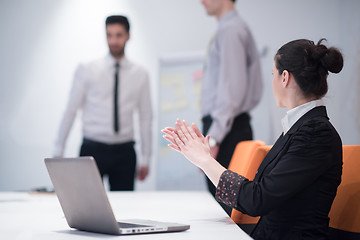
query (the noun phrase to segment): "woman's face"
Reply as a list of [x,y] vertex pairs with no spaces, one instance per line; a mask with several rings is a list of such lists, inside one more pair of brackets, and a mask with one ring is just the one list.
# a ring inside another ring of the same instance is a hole
[[274,61],[272,73],[273,77],[272,88],[273,86],[273,92],[276,102],[279,107],[285,107],[283,103],[282,104],[283,92],[282,81],[282,77],[275,65],[275,61]]

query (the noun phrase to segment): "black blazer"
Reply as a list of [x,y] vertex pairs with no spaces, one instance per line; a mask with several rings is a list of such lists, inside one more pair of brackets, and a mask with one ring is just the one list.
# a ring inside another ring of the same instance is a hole
[[253,239],[328,239],[328,226],[329,220],[328,215],[338,187],[341,181],[342,167],[342,142],[337,132],[328,119],[325,106],[313,108],[297,121],[285,135],[281,135],[263,161],[260,166],[253,181],[244,180],[240,185],[237,209],[251,216],[262,216],[260,220],[252,234]]

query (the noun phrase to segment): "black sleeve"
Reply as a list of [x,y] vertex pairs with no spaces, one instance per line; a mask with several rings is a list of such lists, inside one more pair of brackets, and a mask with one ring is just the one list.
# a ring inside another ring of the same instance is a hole
[[331,159],[331,150],[333,143],[333,131],[326,122],[321,121],[311,120],[299,128],[290,141],[288,150],[280,158],[276,165],[271,170],[266,172],[258,182],[250,181],[242,176],[228,171],[224,172],[220,180],[217,189],[217,199],[251,216],[261,216],[276,208],[311,184],[322,174],[328,169]]
[[220,178],[218,185],[216,189],[216,193],[215,197],[217,201],[222,202],[227,205],[233,208],[237,208],[238,206],[237,204],[240,187],[243,182],[248,180],[246,178],[236,173],[229,170],[225,170],[227,171],[224,171]]

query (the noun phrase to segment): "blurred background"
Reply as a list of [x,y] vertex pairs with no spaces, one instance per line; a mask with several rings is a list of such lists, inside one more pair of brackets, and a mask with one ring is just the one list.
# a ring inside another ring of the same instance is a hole
[[[47,157],[51,157],[58,128],[67,102],[75,68],[80,63],[101,57],[108,53],[105,34],[105,19],[110,14],[122,14],[128,16],[131,26],[131,39],[127,45],[126,54],[130,59],[144,66],[150,73],[154,113],[154,138],[153,155],[150,175],[146,181],[136,183],[136,190],[187,189],[201,190],[205,188],[202,174],[184,159],[176,160],[178,153],[164,154],[160,130],[168,124],[161,117],[169,108],[163,109],[162,95],[165,90],[162,81],[170,79],[167,71],[192,72],[192,80],[199,80],[199,73],[209,40],[216,31],[217,23],[215,18],[207,16],[200,0],[65,0],[0,0],[0,191],[27,191],[34,188],[51,185],[43,160]],[[324,97],[330,119],[341,135],[344,144],[360,144],[360,0],[304,0],[300,1],[290,0],[237,0],[235,7],[251,28],[262,58],[262,70],[264,85],[262,101],[252,113],[252,125],[256,138],[272,145],[282,131],[280,121],[287,110],[276,107],[271,88],[273,57],[279,47],[288,41],[300,38],[307,38],[316,42],[321,38],[328,38],[328,45],[339,47],[344,54],[345,62],[343,71],[339,74],[329,76],[329,93]],[[78,117],[68,139],[65,156],[70,157],[77,156],[82,139],[80,118]],[[161,187],[158,180],[167,176],[171,176],[173,172],[180,173],[179,179],[173,179],[174,184]],[[186,171],[195,179],[193,185],[181,178]],[[187,112],[187,120],[197,122],[199,118],[197,113]],[[185,108],[195,107],[198,102],[190,97]],[[185,85],[186,95],[191,96],[191,90]],[[166,165],[159,161],[166,156]]]

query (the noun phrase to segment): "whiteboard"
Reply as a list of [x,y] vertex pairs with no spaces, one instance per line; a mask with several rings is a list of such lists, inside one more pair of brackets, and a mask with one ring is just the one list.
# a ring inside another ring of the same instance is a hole
[[[160,58],[159,67],[159,91],[158,102],[159,130],[167,126],[174,126],[176,119],[184,119],[190,123],[195,122],[201,129],[200,99],[202,80],[202,72],[204,55],[200,53],[190,53],[186,54],[179,54],[164,56]],[[157,157],[157,167],[156,188],[159,190],[206,190],[205,176],[200,170],[179,153],[168,147],[168,142],[159,134]]]

